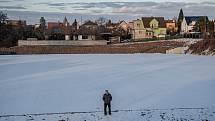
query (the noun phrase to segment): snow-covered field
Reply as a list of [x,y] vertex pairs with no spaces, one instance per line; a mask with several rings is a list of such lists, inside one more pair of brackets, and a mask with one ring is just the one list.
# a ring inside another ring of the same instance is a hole
[[[56,121],[64,119],[80,121],[119,121],[165,120],[173,120],[174,118],[186,120],[197,120],[201,121],[205,119],[210,120],[215,120],[215,57],[209,56],[177,55],[149,54],[129,54],[125,55],[24,55],[0,56],[0,116],[15,114],[30,114],[23,116],[0,117],[0,121],[9,120],[9,121],[26,120],[49,120]],[[103,103],[101,98],[105,89],[108,89],[113,96],[112,107],[114,111],[112,116],[104,117],[102,112],[103,108]],[[30,115],[37,113],[64,113],[62,114]],[[88,113],[70,113],[72,112],[90,112]]]

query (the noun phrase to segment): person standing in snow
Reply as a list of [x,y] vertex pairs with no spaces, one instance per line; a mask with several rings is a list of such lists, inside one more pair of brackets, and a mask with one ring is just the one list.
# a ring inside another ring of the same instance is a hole
[[111,94],[107,91],[109,90],[105,90],[105,94],[103,95],[104,107],[104,114],[107,115],[107,108],[108,106],[109,115],[111,115],[111,104],[112,98]]

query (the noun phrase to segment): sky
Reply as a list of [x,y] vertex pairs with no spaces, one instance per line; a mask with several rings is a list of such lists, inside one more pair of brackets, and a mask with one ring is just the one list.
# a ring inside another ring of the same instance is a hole
[[100,17],[104,17],[108,19],[113,19],[113,21],[126,20],[130,20],[139,18],[143,16],[162,16],[167,19],[171,19],[178,16],[178,13],[181,7],[184,11],[184,14],[188,16],[189,15],[206,15],[213,19],[215,18],[214,12],[210,12],[215,10],[215,4],[214,0],[206,0],[208,1],[202,0],[57,0],[59,1],[53,0],[0,0],[0,11],[7,13],[9,18],[14,19],[23,19],[27,20],[27,23],[31,24],[38,23],[41,16],[43,16],[49,21],[62,21],[65,16],[67,16],[68,20],[72,22],[74,19],[78,19],[80,21],[90,19],[96,19]]

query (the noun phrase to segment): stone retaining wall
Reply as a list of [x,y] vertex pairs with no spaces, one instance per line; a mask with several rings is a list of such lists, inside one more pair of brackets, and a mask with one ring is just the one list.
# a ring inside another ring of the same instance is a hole
[[107,41],[105,40],[86,40],[78,41],[62,40],[37,40],[33,41],[25,40],[18,40],[18,46],[32,46],[43,45],[47,46],[52,45],[62,45],[60,46],[67,45],[82,46],[97,45],[107,45]]
[[166,49],[166,54],[185,54],[186,50],[190,47],[178,47],[173,49],[167,50]]

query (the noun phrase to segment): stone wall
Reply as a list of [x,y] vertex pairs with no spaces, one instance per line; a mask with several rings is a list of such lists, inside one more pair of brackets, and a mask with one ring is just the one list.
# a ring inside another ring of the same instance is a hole
[[52,45],[67,45],[82,46],[97,45],[107,45],[107,41],[105,40],[85,40],[79,41],[63,40],[37,40],[33,41],[25,40],[18,40],[18,46],[30,46],[43,45],[47,45],[45,46]]
[[[37,46],[39,45],[25,46],[17,46],[5,49],[2,49],[2,51],[6,54],[8,54],[4,52],[12,52],[16,54],[119,54],[138,53],[166,53],[166,49],[167,50],[178,47],[183,47],[185,43],[184,42],[170,41],[156,41],[158,42],[139,43],[128,44],[122,45],[117,45],[113,44],[107,45],[97,45],[91,46],[93,45],[87,46],[77,46],[59,45],[55,46],[51,45],[45,45]],[[1,49],[0,47],[0,51],[1,53]]]
[[167,50],[166,49],[166,54],[185,54],[187,49],[189,48],[187,47],[178,47],[173,49]]

